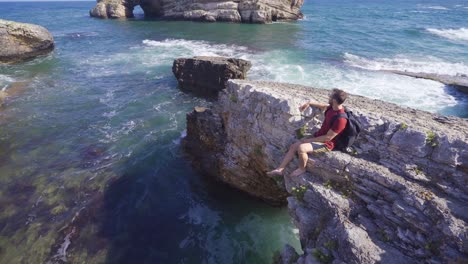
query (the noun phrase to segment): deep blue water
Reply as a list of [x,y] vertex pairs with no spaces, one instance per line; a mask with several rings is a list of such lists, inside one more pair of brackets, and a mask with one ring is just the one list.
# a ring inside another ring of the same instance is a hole
[[[340,87],[351,92],[433,112],[468,117],[467,96],[436,82],[395,75],[378,71],[384,69],[433,72],[447,74],[468,73],[468,1],[306,1],[303,11],[306,17],[302,21],[267,25],[211,24],[144,20],[140,12],[134,20],[104,20],[89,18],[88,11],[95,2],[0,3],[0,18],[39,24],[49,29],[55,37],[56,49],[50,55],[15,65],[0,65],[0,88],[11,94],[0,112],[0,247],[0,263],[35,262],[66,257],[68,262],[173,263],[269,263],[274,252],[289,242],[299,247],[294,228],[285,209],[271,207],[209,180],[193,171],[180,149],[180,140],[185,130],[185,114],[197,105],[206,105],[205,101],[179,91],[171,70],[173,59],[184,56],[205,55],[234,56],[251,60],[254,64],[248,78],[297,83],[323,88]],[[81,217],[72,224],[77,230],[64,228],[81,208]],[[66,246],[67,234],[72,243]]]

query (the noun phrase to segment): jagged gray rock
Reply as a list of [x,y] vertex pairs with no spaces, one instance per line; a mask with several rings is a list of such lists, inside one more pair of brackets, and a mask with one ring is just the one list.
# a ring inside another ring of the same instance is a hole
[[[310,172],[296,179],[284,178],[286,187],[290,193],[292,186],[303,185],[307,190],[303,197],[294,193],[288,200],[289,211],[298,229],[304,253],[296,263],[310,263],[333,260],[337,263],[445,263],[452,261],[466,261],[468,253],[467,233],[468,171],[468,121],[462,118],[445,117],[384,102],[353,95],[347,103],[363,124],[363,133],[356,144],[356,152],[352,155],[334,151],[321,156],[314,157],[316,165]],[[221,92],[217,103],[203,115],[194,111],[188,124],[186,145],[196,145],[198,151],[191,159],[204,163],[209,160],[204,166],[214,165],[217,169],[211,173],[214,177],[262,199],[279,202],[284,198],[284,193],[273,188],[276,183],[266,176],[264,172],[277,166],[290,144],[295,141],[296,130],[306,124],[313,130],[320,126],[322,113],[316,109],[309,110],[309,118],[302,118],[298,106],[306,100],[327,101],[328,91],[298,85],[236,80],[229,80],[227,89]]]
[[4,20],[0,19],[0,46],[2,47],[0,50],[0,62],[9,63],[16,62],[28,59],[48,53],[54,49],[54,40],[52,34],[45,28],[37,25]]
[[158,17],[164,19],[169,19],[199,21],[213,22],[218,21],[242,23],[268,23],[273,21],[286,20],[296,20],[304,17],[300,11],[303,4],[303,0],[235,0],[231,1],[213,0],[208,1],[204,0],[181,0],[177,1],[173,0],[98,0],[96,7],[90,10],[90,15],[94,17],[105,18],[118,18],[133,17],[133,10],[136,5],[140,5],[146,16],[153,17]]
[[246,79],[248,70],[251,68],[251,63],[245,60],[239,59],[220,57],[208,57],[198,56],[200,57],[188,58],[180,58],[175,60],[173,64],[172,70],[182,90],[193,92],[196,94],[206,96],[216,96],[218,92],[227,87],[227,81],[230,79]]

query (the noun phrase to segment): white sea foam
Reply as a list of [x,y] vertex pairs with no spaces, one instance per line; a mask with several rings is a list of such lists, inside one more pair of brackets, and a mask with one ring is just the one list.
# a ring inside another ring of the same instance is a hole
[[461,40],[468,41],[468,28],[450,29],[442,29],[428,28],[427,31],[433,34],[446,38],[453,40]]
[[452,63],[444,61],[435,57],[430,56],[422,58],[414,57],[416,58],[411,58],[410,56],[400,55],[393,58],[385,58],[369,59],[348,53],[344,53],[344,59],[345,63],[351,66],[371,70],[396,70],[414,72],[422,72],[452,75],[461,74],[468,74],[468,66],[463,63]]
[[423,7],[427,9],[440,10],[450,10],[446,7],[442,6],[425,6]]
[[208,42],[204,41],[194,41],[182,39],[168,39],[160,41],[148,40],[143,40],[143,44],[148,47],[157,47],[160,54],[166,54],[170,55],[169,57],[173,59],[175,57],[172,55],[191,56],[220,56],[235,57],[239,57],[243,55],[248,52],[248,48],[241,46],[234,45],[216,44],[212,44]]

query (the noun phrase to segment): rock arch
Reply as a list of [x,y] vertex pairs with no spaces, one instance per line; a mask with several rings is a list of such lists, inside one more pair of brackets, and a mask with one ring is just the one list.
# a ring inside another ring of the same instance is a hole
[[214,22],[218,21],[242,23],[268,23],[279,20],[296,20],[302,18],[303,16],[300,10],[303,4],[303,0],[210,0],[193,0],[195,1],[184,0],[98,0],[96,6],[90,10],[90,16],[101,18],[129,18],[133,17],[133,11],[135,6],[140,5],[144,12],[146,17],[156,17],[164,19],[184,20]]

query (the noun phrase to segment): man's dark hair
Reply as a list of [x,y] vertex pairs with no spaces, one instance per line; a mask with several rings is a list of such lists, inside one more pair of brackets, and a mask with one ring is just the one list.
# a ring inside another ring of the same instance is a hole
[[334,89],[333,89],[330,96],[331,98],[336,100],[338,104],[343,104],[346,100],[348,96],[348,94],[342,90],[336,88]]

